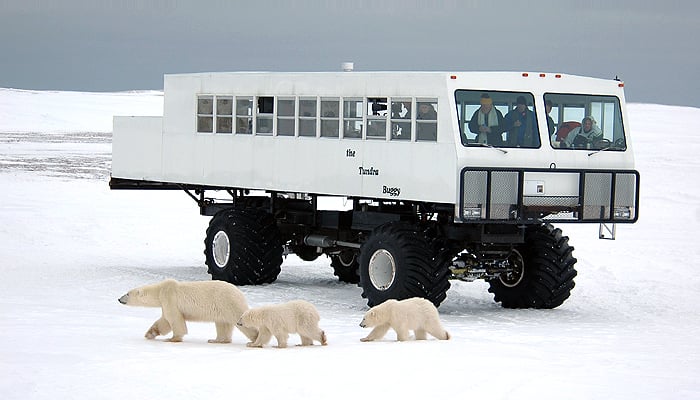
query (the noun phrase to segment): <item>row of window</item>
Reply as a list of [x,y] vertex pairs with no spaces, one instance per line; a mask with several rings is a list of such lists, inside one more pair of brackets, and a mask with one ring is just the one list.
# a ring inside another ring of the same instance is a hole
[[537,114],[544,113],[547,121],[546,132],[552,147],[566,149],[626,150],[626,145],[619,99],[614,96],[548,93],[544,95],[545,110],[539,110],[534,107],[534,97],[532,93],[523,92],[462,90],[456,90],[455,95],[462,143],[466,146],[478,146],[540,148],[540,132],[545,132],[545,127],[539,127]]
[[202,95],[197,97],[197,133],[242,134],[362,139],[373,139],[415,141],[437,141],[437,119],[438,99],[405,97],[396,98],[380,97],[349,98],[331,97],[313,97]]

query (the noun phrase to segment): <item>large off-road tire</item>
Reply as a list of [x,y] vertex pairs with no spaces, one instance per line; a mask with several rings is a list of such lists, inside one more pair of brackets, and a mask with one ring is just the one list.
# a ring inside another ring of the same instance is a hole
[[416,226],[401,222],[390,222],[375,229],[363,244],[360,250],[360,285],[363,289],[362,296],[367,299],[367,304],[371,307],[379,304],[389,299],[401,300],[413,297],[420,297],[428,299],[437,307],[446,297],[446,292],[449,287],[449,272],[436,267],[432,247],[429,240]]
[[501,303],[504,308],[527,308],[550,309],[560,306],[570,295],[577,273],[574,267],[577,260],[572,255],[573,247],[568,245],[568,237],[562,235],[561,230],[549,224],[528,227],[525,236],[525,243],[516,247],[511,256],[511,260],[517,267],[513,273],[505,274],[498,278],[490,281],[489,292],[494,293],[494,300]]
[[337,254],[331,255],[331,266],[334,270],[334,274],[339,278],[339,281],[343,282],[356,284],[360,282],[359,270],[358,252],[350,250],[345,250]]
[[281,270],[283,247],[280,233],[271,214],[261,210],[236,208],[222,211],[216,214],[210,222],[205,239],[205,253],[208,270],[214,280],[222,280],[237,285],[256,285],[274,282]]

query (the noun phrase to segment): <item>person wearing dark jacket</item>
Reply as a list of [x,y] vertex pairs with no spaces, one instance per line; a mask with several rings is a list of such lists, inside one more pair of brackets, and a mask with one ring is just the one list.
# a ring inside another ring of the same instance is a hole
[[537,128],[534,113],[527,108],[526,100],[524,96],[519,96],[516,101],[516,107],[508,113],[504,119],[505,130],[508,132],[506,141],[509,147],[537,147],[539,144],[538,140]]

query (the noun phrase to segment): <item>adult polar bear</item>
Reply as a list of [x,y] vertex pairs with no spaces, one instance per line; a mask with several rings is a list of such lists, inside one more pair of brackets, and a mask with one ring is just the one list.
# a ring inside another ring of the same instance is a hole
[[[211,339],[208,343],[230,343],[234,326],[243,313],[249,308],[243,293],[235,286],[229,283],[221,281],[205,281],[179,282],[172,279],[168,279],[157,283],[139,287],[131,290],[117,300],[122,304],[131,306],[162,307],[162,317],[154,322],[145,335],[148,340],[160,335],[166,335],[172,331],[174,335],[166,341],[175,342],[181,342],[187,331],[186,321],[214,322],[216,327],[217,335],[216,339]],[[251,340],[257,339],[257,330],[243,327],[238,328]]]
[[409,339],[409,331],[414,330],[416,340],[427,340],[427,332],[438,339],[445,340],[450,339],[450,335],[441,325],[437,309],[430,301],[417,297],[399,301],[391,299],[371,308],[365,315],[360,324],[362,328],[374,327],[367,337],[360,339],[364,342],[380,339],[392,328],[396,331],[398,341],[404,341]]
[[301,339],[301,346],[313,345],[313,341],[319,341],[323,346],[327,344],[325,332],[319,328],[320,317],[317,310],[311,303],[301,300],[294,300],[287,303],[257,307],[244,312],[237,324],[240,329],[253,328],[259,332],[257,339],[246,344],[250,347],[262,347],[270,341],[271,337],[275,336],[279,348],[287,347],[288,334],[293,333],[298,333]]

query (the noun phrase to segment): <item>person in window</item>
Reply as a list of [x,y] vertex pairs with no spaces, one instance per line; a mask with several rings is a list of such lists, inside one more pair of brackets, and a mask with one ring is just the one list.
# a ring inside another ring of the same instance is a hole
[[[418,122],[416,125],[416,134],[418,140],[424,140],[435,141],[437,137],[437,126],[435,122],[431,123],[422,123]],[[433,105],[429,103],[419,103],[416,118],[419,121],[437,121],[437,113]]]
[[502,135],[503,129],[502,129],[504,118],[500,111],[493,107],[493,101],[487,93],[483,93],[480,99],[480,108],[473,113],[469,122],[469,130],[477,135],[476,139],[478,143],[485,143],[496,146],[503,145]]
[[437,112],[431,104],[427,103],[420,103],[417,116],[417,119],[422,120],[437,120]]
[[507,145],[513,147],[537,147],[537,142],[536,125],[534,113],[527,108],[527,103],[524,96],[518,96],[516,100],[516,107],[507,114],[504,119],[504,123],[507,133]]
[[552,109],[553,105],[552,101],[550,100],[546,100],[545,103],[545,108],[547,119],[548,129],[549,135],[551,138],[556,129],[555,124],[551,116],[549,115]]
[[591,144],[603,138],[602,137],[602,131],[597,125],[596,121],[590,116],[585,116],[581,122],[581,126],[571,130],[561,143],[562,147],[574,147],[583,148],[590,147]]

